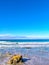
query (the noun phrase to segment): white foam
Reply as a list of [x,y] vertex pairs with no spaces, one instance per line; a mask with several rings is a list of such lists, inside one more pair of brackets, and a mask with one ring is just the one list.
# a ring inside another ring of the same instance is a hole
[[16,42],[10,42],[4,41],[0,41],[0,44],[16,44]]
[[49,44],[49,42],[20,42],[17,44],[38,44],[36,45],[41,44]]
[[4,41],[0,41],[0,48],[3,47],[49,47],[49,42],[19,42],[17,43],[19,44],[15,44],[18,42],[11,42]]

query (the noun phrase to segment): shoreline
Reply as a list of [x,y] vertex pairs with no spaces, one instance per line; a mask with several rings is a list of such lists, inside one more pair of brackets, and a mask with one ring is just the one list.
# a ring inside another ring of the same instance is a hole
[[[7,64],[5,64],[9,60],[10,56],[7,55],[10,54],[14,55],[14,54],[19,54],[23,56],[23,59],[24,59],[24,64],[19,64],[19,65],[49,65],[49,48],[45,49],[45,48],[42,48],[42,49],[41,48],[38,48],[38,49],[36,48],[33,49],[33,48],[27,49],[26,48],[24,49],[24,48],[14,48],[12,47],[12,48],[8,48],[8,49],[4,48],[0,50],[1,54],[0,55],[1,59],[0,59],[0,65],[7,65]],[[4,54],[2,55],[2,54]],[[2,56],[2,57],[1,56]],[[3,61],[2,61],[3,60]],[[8,65],[9,65],[9,64]]]
[[49,42],[7,42],[3,41],[1,42],[0,40],[0,48],[13,47],[21,47],[19,48],[24,47],[49,47]]

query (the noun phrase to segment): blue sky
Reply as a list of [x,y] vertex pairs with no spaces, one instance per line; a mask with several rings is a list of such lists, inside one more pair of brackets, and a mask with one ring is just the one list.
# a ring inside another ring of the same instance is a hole
[[43,35],[42,36],[46,35],[44,36],[49,36],[49,0],[0,0],[0,35],[3,34],[3,35],[6,34],[4,35],[8,34],[20,36],[35,36],[33,35],[37,36],[39,35],[39,36]]

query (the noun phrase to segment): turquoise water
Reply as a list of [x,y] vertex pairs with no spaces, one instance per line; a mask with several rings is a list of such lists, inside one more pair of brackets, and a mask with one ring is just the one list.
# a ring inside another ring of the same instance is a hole
[[[35,48],[37,47],[31,48],[27,49],[29,48],[20,48],[12,47],[10,48],[0,48],[0,53],[5,54],[7,52],[12,53],[10,54],[19,53],[24,54],[33,55],[44,56],[42,57],[46,56],[44,57],[49,57],[49,47],[39,47]],[[14,42],[49,42],[49,39],[19,39],[15,40],[0,40],[1,41]]]
[[0,41],[5,41],[16,42],[49,42],[49,39],[5,39],[1,40],[0,38]]
[[[49,39],[16,39],[14,40],[15,39],[8,40],[10,39],[6,40],[1,40],[0,38],[0,41],[4,41],[11,42],[49,42]],[[18,48],[15,47],[11,48],[3,48],[5,49],[0,48],[0,53],[6,53],[7,51],[11,53],[14,53],[15,51],[18,52],[23,52],[21,51],[25,52],[26,51],[27,53],[26,49],[27,51],[27,48]],[[33,54],[35,50],[37,53],[38,51],[42,51],[47,52],[49,53],[49,47],[36,47],[38,48],[34,47],[36,48],[30,48],[29,51],[30,49]],[[2,45],[3,45],[3,44],[2,43]]]
[[[4,47],[6,48],[2,47],[2,49],[0,46],[0,65],[8,65],[4,63],[8,61],[8,56],[6,59],[6,53],[9,53],[13,55],[16,54],[21,54],[22,56],[30,59],[27,63],[26,61],[26,65],[31,65],[34,63],[34,65],[38,65],[39,62],[39,65],[49,65],[49,47],[34,47],[26,48],[28,47],[23,48],[17,47]],[[29,42],[49,42],[49,39],[34,39],[36,40],[30,39],[18,39],[20,40],[16,39],[18,40],[0,40],[0,41],[13,42],[26,42],[24,43]],[[2,62],[3,59],[4,62]],[[3,45],[2,43],[1,45]],[[5,45],[6,45],[6,44],[5,43]],[[5,55],[5,56],[4,57],[4,55]],[[46,60],[46,61],[45,62],[45,60]],[[30,64],[29,63],[30,61]]]

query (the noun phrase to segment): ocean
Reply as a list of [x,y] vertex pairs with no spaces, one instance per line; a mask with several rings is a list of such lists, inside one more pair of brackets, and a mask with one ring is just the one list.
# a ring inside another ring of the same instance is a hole
[[4,41],[15,42],[49,42],[49,39],[0,39],[0,41]]
[[[6,40],[8,39],[2,40],[0,38],[0,65],[6,65],[8,64],[4,64],[9,60],[6,59],[10,58],[6,56],[9,52],[11,55],[20,54],[23,56],[24,60],[26,60],[25,65],[32,65],[32,64],[35,65],[49,65],[49,39],[10,39]],[[28,59],[31,59],[27,61],[26,59],[30,58]],[[25,44],[24,45],[24,43],[25,43]],[[24,57],[25,57],[25,58],[24,59]],[[2,60],[3,60],[3,61],[2,62]],[[33,64],[33,63],[34,63],[35,64]]]
[[49,39],[3,39],[1,40],[0,38],[0,47],[49,47]]

